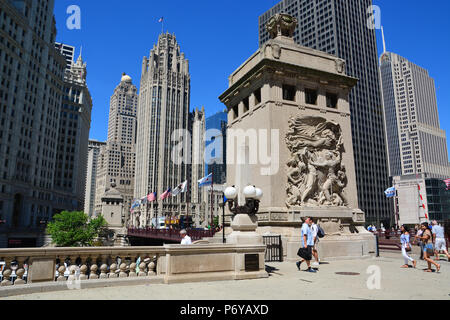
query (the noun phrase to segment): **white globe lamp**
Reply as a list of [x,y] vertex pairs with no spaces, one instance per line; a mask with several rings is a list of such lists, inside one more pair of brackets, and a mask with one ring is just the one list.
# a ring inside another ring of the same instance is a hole
[[261,200],[263,196],[263,192],[260,188],[256,188],[255,192],[256,191],[255,199],[257,200]]
[[246,199],[253,198],[255,198],[256,194],[256,188],[254,186],[248,185],[250,186],[245,187],[243,192]]
[[238,195],[237,189],[234,187],[227,187],[224,192],[226,198],[231,200],[235,200],[237,197],[237,193]]

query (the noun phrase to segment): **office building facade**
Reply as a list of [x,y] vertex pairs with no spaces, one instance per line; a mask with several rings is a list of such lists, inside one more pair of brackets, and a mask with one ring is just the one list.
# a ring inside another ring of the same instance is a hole
[[39,239],[45,226],[44,222],[50,220],[54,212],[54,182],[57,165],[57,148],[59,140],[60,115],[64,86],[65,59],[54,47],[56,33],[55,20],[53,14],[54,0],[28,1],[0,0],[0,70],[0,221],[0,247],[15,246],[32,246],[39,245]]
[[[143,58],[138,110],[138,127],[136,151],[136,163],[135,198],[139,199],[151,193],[156,192],[158,197],[169,188],[174,188],[184,181],[189,179],[189,169],[186,163],[190,161],[190,142],[184,138],[189,125],[190,97],[190,83],[189,64],[174,35],[168,33],[160,35],[157,43],[151,51],[149,57]],[[186,193],[157,202],[158,216],[165,215],[176,215],[186,211]]]
[[[55,47],[60,53],[62,55],[66,57],[66,70],[70,70],[75,60],[75,47],[67,44],[56,42],[55,43]],[[81,57],[81,53],[80,51],[80,55]]]
[[446,136],[444,131],[440,127],[434,79],[429,76],[428,71],[397,54],[385,51],[380,58],[380,67],[385,111],[386,133],[389,155],[389,167],[391,176],[399,176],[426,173],[429,178],[448,178],[450,174]]
[[266,26],[270,18],[277,13],[286,13],[298,19],[298,27],[293,36],[296,43],[308,47],[329,53],[345,60],[345,73],[360,80],[349,96],[357,187],[359,207],[365,212],[367,223],[384,224],[389,224],[393,216],[392,207],[385,197],[383,192],[390,184],[389,178],[383,116],[382,100],[378,68],[378,55],[376,43],[375,30],[369,29],[367,23],[369,17],[368,10],[373,0],[283,0],[259,17],[259,43],[261,47],[268,41],[269,37]]
[[[213,173],[213,184],[226,184],[226,136],[228,121],[228,114],[224,110],[211,116],[206,119],[206,129],[209,135],[206,138],[206,148],[208,151],[206,168],[207,166],[207,174]],[[214,146],[214,148],[208,148],[208,146]]]
[[99,156],[101,149],[105,147],[107,143],[94,140],[89,140],[88,146],[87,165],[87,174],[85,192],[84,212],[90,217],[93,217],[95,212],[95,204],[96,184],[96,180]]
[[398,225],[413,225],[434,220],[436,220],[442,223],[450,219],[450,190],[446,190],[445,184],[443,180],[434,178],[425,173],[412,174],[393,177],[393,184],[396,189],[396,196],[394,197],[396,213],[398,214]]
[[57,150],[57,158],[54,185],[55,187],[53,207],[55,212],[68,211],[83,211],[84,207],[87,170],[88,146],[92,107],[92,99],[86,81],[87,72],[85,63],[80,55],[76,62],[72,64],[70,68],[65,70],[64,83],[64,93],[60,115],[59,134],[59,138]]
[[108,138],[106,146],[101,148],[98,163],[96,183],[96,190],[95,211],[98,216],[102,211],[102,196],[110,189],[112,184],[115,184],[115,189],[122,194],[123,201],[124,213],[129,214],[134,194],[135,165],[136,155],[136,139],[137,121],[136,117],[138,101],[138,92],[136,87],[132,82],[132,78],[124,73],[110,100],[110,106],[108,128]]

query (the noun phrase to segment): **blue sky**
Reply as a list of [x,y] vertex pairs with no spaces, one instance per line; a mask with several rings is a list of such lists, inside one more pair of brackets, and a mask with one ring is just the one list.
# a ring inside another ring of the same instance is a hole
[[[232,0],[222,1],[200,0],[191,1],[117,0],[56,0],[55,11],[58,32],[57,40],[77,47],[77,57],[80,46],[83,46],[83,57],[88,65],[88,85],[93,98],[93,108],[90,137],[99,140],[106,140],[110,97],[120,80],[122,72],[129,74],[133,79],[134,84],[139,88],[142,57],[148,56],[161,31],[160,17],[164,17],[164,30],[175,34],[183,52],[190,61],[191,83],[191,109],[204,105],[209,116],[225,108],[218,99],[219,95],[227,89],[229,75],[258,48],[258,16],[280,1],[278,0]],[[421,0],[374,0],[374,4],[380,6],[382,23],[384,28],[388,51],[394,52],[427,69],[435,80],[441,128],[450,134],[450,53],[450,20],[447,15],[450,10],[450,0],[434,0],[428,3]],[[66,26],[66,21],[69,15],[65,12],[70,5],[78,5],[81,9],[81,30],[69,30]],[[377,32],[379,53],[382,52],[381,32]]]

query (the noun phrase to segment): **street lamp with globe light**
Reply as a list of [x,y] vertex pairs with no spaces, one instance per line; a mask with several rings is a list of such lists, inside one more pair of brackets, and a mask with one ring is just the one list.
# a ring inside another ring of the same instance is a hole
[[235,186],[229,187],[225,189],[224,193],[227,200],[229,206],[229,210],[235,215],[240,214],[247,214],[253,216],[257,214],[259,209],[259,204],[263,194],[262,190],[254,186],[250,185],[244,188],[243,192],[245,199],[245,205],[241,206],[238,205],[238,192]]

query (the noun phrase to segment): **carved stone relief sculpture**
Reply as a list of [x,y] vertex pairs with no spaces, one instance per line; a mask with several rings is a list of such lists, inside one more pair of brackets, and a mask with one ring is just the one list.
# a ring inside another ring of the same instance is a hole
[[286,136],[285,140],[291,156],[287,164],[287,197],[286,204],[288,208],[294,206],[311,207],[334,206],[347,206],[348,202],[345,193],[347,182],[346,170],[341,158],[345,151],[343,144],[342,131],[340,125],[320,117],[292,117],[289,122],[289,130]]

